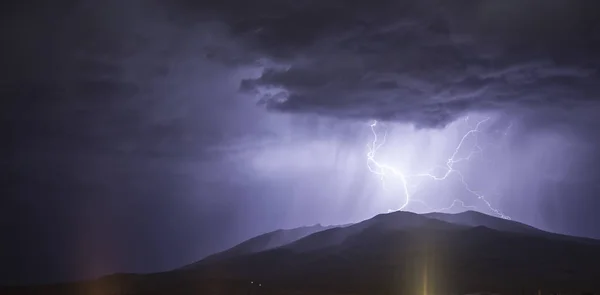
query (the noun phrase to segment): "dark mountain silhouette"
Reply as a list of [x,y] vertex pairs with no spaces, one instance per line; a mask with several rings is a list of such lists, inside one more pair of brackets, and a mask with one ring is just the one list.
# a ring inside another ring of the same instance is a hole
[[390,231],[407,230],[413,230],[421,228],[453,230],[465,228],[462,226],[443,222],[414,213],[408,212],[402,212],[402,214],[380,214],[370,219],[356,224],[333,228],[319,232],[284,246],[281,248],[292,250],[296,252],[302,252],[335,246],[339,246],[349,240],[359,238],[370,238],[366,235],[377,236]]
[[[225,259],[241,255],[250,254],[275,248],[294,242],[311,234],[331,228],[333,226],[324,226],[317,224],[318,225],[302,227],[291,229],[282,229],[260,235],[250,239],[229,249],[209,256],[200,261],[199,263],[207,263]],[[195,263],[185,267],[194,267]]]
[[423,214],[423,216],[443,221],[457,225],[462,225],[470,227],[474,227],[481,226],[500,231],[517,233],[531,235],[535,235],[550,239],[559,239],[572,241],[582,243],[600,244],[600,241],[588,238],[576,237],[553,233],[541,230],[531,226],[515,221],[498,218],[475,211],[467,211],[455,214],[439,213],[433,213]]
[[115,294],[196,294],[200,293],[231,294],[460,294],[487,291],[509,294],[534,294],[541,290],[547,292],[600,292],[600,243],[595,240],[553,234],[513,221],[501,219],[475,212],[467,212],[456,214],[417,214],[404,212],[376,215],[368,220],[351,225],[329,228],[319,226],[277,231],[256,237],[227,250],[175,271],[148,275],[118,275],[91,282],[47,287],[5,289],[6,294],[64,294],[78,290],[110,290]]
[[439,212],[424,214],[423,216],[436,219],[458,225],[462,225],[471,227],[482,226],[492,229],[509,232],[533,234],[536,233],[540,234],[545,232],[531,226],[519,222],[498,218],[475,211],[466,211],[461,213],[456,214],[438,213]]
[[383,214],[353,225],[321,231],[278,248],[249,255],[240,255],[215,264],[206,264],[194,269],[197,274],[215,277],[228,277],[262,281],[277,285],[335,292],[395,293],[400,291],[410,293],[421,292],[423,277],[427,276],[431,282],[430,290],[461,292],[488,290],[501,290],[515,292],[545,288],[555,290],[600,290],[596,277],[600,270],[600,244],[587,239],[552,234],[514,221],[497,218],[476,212],[469,211],[457,214],[442,214],[438,213],[421,215],[405,212]]

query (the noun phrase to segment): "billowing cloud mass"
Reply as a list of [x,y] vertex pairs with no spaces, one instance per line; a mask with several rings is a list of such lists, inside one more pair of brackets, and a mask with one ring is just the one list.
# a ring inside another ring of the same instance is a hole
[[256,93],[269,108],[289,112],[316,113],[340,117],[372,118],[410,122],[423,127],[440,127],[471,111],[499,111],[513,112],[533,110],[569,111],[575,108],[590,108],[600,92],[600,28],[598,18],[600,4],[592,1],[557,1],[553,0],[499,1],[466,0],[456,1],[377,0],[373,1],[274,1],[262,0],[240,5],[235,1],[202,1],[191,7],[211,14],[227,24],[234,39],[244,46],[252,59],[261,58],[275,63],[277,67],[266,67],[261,77],[244,81],[242,89]]

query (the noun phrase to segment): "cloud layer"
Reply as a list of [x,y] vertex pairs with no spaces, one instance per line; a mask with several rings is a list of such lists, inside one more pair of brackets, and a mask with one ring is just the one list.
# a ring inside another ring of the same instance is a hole
[[600,90],[599,59],[600,48],[599,3],[578,1],[489,1],[479,0],[443,1],[390,0],[360,1],[274,1],[262,0],[243,7],[230,1],[206,1],[193,7],[227,24],[238,45],[242,44],[251,59],[262,58],[276,63],[279,67],[267,67],[261,77],[244,81],[242,90],[255,92],[269,108],[289,112],[314,113],[340,117],[367,118],[412,122],[423,127],[440,127],[471,111],[563,110],[594,107]]

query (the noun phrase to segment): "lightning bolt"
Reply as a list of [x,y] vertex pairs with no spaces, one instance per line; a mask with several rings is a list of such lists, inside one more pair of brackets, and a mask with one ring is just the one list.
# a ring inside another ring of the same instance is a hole
[[[435,181],[445,181],[452,175],[457,175],[465,190],[474,196],[492,212],[503,219],[512,219],[503,213],[489,202],[482,193],[472,189],[461,172],[453,167],[455,164],[465,161],[470,161],[474,155],[483,152],[483,149],[479,146],[477,134],[480,133],[480,126],[489,120],[489,117],[480,121],[462,136],[452,155],[447,160],[445,165],[436,167],[446,171],[440,175],[433,174],[433,168],[428,172],[408,175],[399,169],[381,162],[376,159],[377,151],[386,143],[387,135],[387,130],[383,133],[383,137],[380,141],[376,128],[379,122],[373,121],[370,125],[371,131],[373,135],[372,141],[367,144],[367,166],[369,170],[380,178],[384,190],[387,190],[385,183],[387,178],[393,178],[399,180],[405,198],[398,210],[404,210],[409,204],[413,202],[422,204],[430,210],[439,212],[448,211],[460,204],[461,208],[476,210],[479,208],[473,205],[466,205],[462,200],[456,199],[452,202],[450,206],[442,208],[434,208],[428,205],[425,201],[413,198],[409,189],[409,184],[413,178],[428,178]],[[474,137],[475,141],[475,145],[466,157],[459,158],[458,155],[463,148],[464,143],[470,137]],[[468,125],[468,116],[465,119]]]

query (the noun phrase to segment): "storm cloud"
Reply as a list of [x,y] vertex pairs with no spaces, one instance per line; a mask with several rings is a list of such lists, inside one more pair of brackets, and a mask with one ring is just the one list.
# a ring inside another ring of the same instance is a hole
[[[372,1],[272,1],[262,0],[246,4],[232,3],[238,1],[219,1],[183,2],[225,24],[236,44],[244,46],[248,60],[260,59],[269,61],[260,77],[244,80],[242,89],[253,93],[270,109],[288,112],[314,113],[345,118],[365,118],[409,122],[422,127],[441,127],[472,111],[500,111],[513,113],[545,110],[555,114],[593,107],[600,89],[600,29],[598,18],[599,4],[588,1],[477,1],[471,0],[449,1],[380,0]],[[215,55],[227,56],[228,50],[215,51]]]

